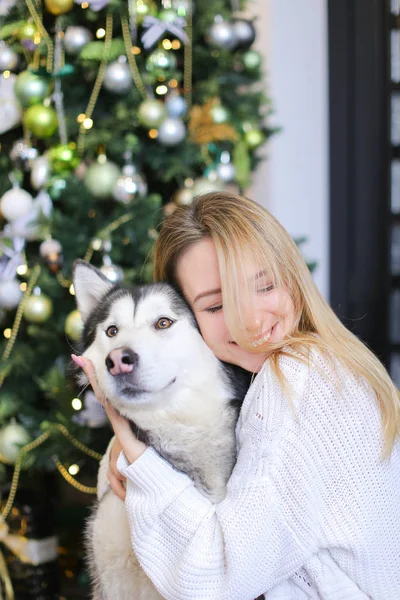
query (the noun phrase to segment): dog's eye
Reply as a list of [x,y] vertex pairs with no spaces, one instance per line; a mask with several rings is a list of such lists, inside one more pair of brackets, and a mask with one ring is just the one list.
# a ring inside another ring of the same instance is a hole
[[118,332],[118,328],[116,326],[112,325],[113,326],[108,327],[106,331],[106,335],[111,338],[116,336]]
[[173,323],[173,321],[171,319],[164,317],[158,320],[155,326],[156,329],[168,329]]

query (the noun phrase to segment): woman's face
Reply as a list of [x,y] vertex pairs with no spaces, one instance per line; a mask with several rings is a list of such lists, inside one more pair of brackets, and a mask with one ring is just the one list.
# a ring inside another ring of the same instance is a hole
[[[178,261],[176,275],[185,296],[193,310],[205,342],[219,359],[239,366],[251,372],[259,371],[268,354],[254,353],[241,347],[233,341],[225,323],[222,303],[221,284],[218,261],[214,243],[210,238],[205,238],[188,248]],[[265,275],[257,278],[257,289],[254,307],[244,318],[249,338],[255,348],[263,341],[280,342],[293,327],[295,315],[293,302],[288,292],[282,288],[273,288]],[[254,277],[257,273],[248,273],[249,277]]]

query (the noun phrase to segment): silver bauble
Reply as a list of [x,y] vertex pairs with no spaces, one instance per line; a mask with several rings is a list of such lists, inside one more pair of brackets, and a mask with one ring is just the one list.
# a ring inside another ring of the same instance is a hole
[[212,24],[208,32],[207,36],[207,40],[209,44],[217,48],[228,50],[233,49],[236,45],[236,39],[232,23],[222,20],[218,20]]
[[51,174],[51,167],[47,155],[43,155],[34,160],[32,165],[31,172],[30,180],[31,184],[34,189],[38,190],[45,186],[48,182]]
[[103,85],[108,91],[117,94],[123,94],[128,92],[133,86],[133,80],[129,65],[125,61],[127,57],[121,57],[116,61],[112,62],[106,67]]
[[0,72],[7,71],[5,70],[14,71],[18,64],[19,59],[17,53],[9,46],[4,43],[0,43]]
[[0,453],[7,461],[13,464],[16,462],[20,452],[20,449],[31,441],[31,439],[28,433],[23,426],[15,422],[12,422],[0,430]]
[[15,309],[18,305],[21,299],[22,293],[19,282],[15,279],[7,281],[0,282],[0,307],[7,310],[11,310]]
[[167,110],[169,116],[177,118],[184,116],[187,110],[187,102],[182,96],[173,94],[166,99],[165,106]]
[[91,41],[93,37],[90,31],[84,27],[80,26],[71,26],[66,29],[63,40],[65,49],[67,53],[73,55],[77,55],[89,41]]
[[109,257],[104,257],[104,264],[100,268],[100,270],[105,276],[108,280],[115,284],[121,283],[124,278],[124,274],[123,269],[116,265],[112,263]]
[[167,115],[166,107],[162,101],[157,99],[148,98],[142,102],[139,106],[138,111],[138,118],[141,124],[149,128],[157,128]]
[[216,172],[220,180],[227,183],[230,182],[234,181],[236,174],[236,169],[233,163],[230,162],[226,163],[219,163],[216,169]]
[[35,159],[38,155],[38,150],[29,146],[24,139],[20,139],[13,143],[10,153],[10,157],[16,167],[20,169],[25,171],[29,171],[31,167],[31,161]]
[[147,195],[147,184],[143,176],[138,173],[133,165],[127,165],[122,169],[122,174],[118,179],[112,192],[113,198],[122,204],[127,205],[133,204],[135,203]]
[[173,146],[178,144],[183,141],[186,135],[186,128],[183,122],[179,119],[171,117],[167,117],[161,124],[158,131],[158,140],[162,145],[167,146]]
[[255,28],[251,22],[247,20],[243,19],[236,19],[232,24],[234,34],[236,41],[236,47],[241,48],[249,48],[255,40],[256,34]]

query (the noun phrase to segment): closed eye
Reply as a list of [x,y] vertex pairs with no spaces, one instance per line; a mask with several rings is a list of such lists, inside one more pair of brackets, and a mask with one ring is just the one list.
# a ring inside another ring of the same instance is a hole
[[273,284],[269,284],[271,285],[264,287],[257,290],[258,293],[265,293],[270,291],[274,289],[274,285]]
[[214,313],[222,309],[222,305],[218,305],[220,306],[217,306],[209,308],[206,309],[206,312],[213,313]]

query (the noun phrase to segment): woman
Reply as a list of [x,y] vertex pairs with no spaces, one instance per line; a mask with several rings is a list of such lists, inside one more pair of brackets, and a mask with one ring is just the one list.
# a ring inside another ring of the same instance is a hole
[[[155,247],[155,279],[172,282],[181,290],[194,312],[203,337],[218,358],[238,365],[256,374],[241,410],[237,428],[237,462],[229,482],[226,498],[216,506],[197,491],[188,477],[172,468],[154,450],[137,441],[124,419],[108,408],[118,442],[114,444],[109,479],[115,492],[124,498],[125,490],[120,480],[126,478],[126,501],[133,547],[145,571],[165,598],[172,600],[251,600],[264,593],[266,600],[315,598],[392,600],[400,598],[400,443],[400,405],[398,392],[378,359],[342,325],[318,292],[304,262],[290,236],[268,212],[249,199],[221,193],[198,197],[190,207],[179,208],[165,221]],[[95,383],[93,368],[82,359],[80,364]],[[112,464],[122,447],[117,469]]]

